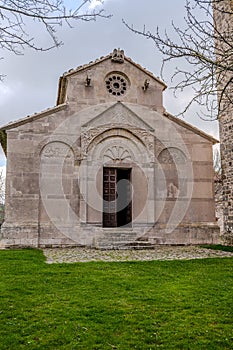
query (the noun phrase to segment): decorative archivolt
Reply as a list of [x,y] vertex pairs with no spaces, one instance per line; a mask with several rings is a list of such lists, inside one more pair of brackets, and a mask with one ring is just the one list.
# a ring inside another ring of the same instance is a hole
[[102,134],[103,133],[109,129],[105,127],[96,127],[82,132],[81,137],[81,145],[82,153],[83,155],[87,155],[89,147],[94,141],[98,135]]
[[154,136],[154,135],[145,130],[139,129],[135,129],[134,132],[140,140],[144,143],[148,150],[154,154],[155,141]]
[[154,138],[153,134],[149,133],[148,131],[136,128],[132,128],[130,131],[123,128],[115,128],[109,129],[109,126],[93,128],[83,132],[81,136],[81,147],[83,156],[87,155],[89,150],[94,147],[103,140],[110,137],[119,136],[130,139],[135,139],[143,144],[151,154],[154,154]]
[[184,164],[187,162],[187,158],[183,152],[179,149],[174,147],[170,147],[165,149],[159,154],[158,159],[158,161],[162,164]]

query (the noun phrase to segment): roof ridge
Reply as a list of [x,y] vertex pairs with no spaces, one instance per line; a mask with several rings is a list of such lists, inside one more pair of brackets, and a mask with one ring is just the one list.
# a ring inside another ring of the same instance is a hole
[[[114,53],[117,49],[114,49],[112,52],[107,55],[103,56],[100,57],[93,61],[91,61],[82,65],[77,66],[76,68],[72,68],[67,71],[63,73],[62,77],[66,77],[70,75],[74,74],[84,69],[92,66],[112,57],[113,57]],[[124,50],[121,50],[124,56],[124,59],[131,63],[138,68],[142,70],[149,75],[154,79],[161,83],[163,86],[164,84],[164,90],[167,86],[163,81],[161,78],[155,76],[153,72],[150,71],[144,67],[140,64],[135,62],[132,58],[129,57],[124,55]]]
[[219,143],[219,140],[213,136],[208,134],[208,133],[191,124],[181,119],[176,117],[170,113],[166,111],[163,114],[165,117],[175,122],[181,126],[183,126],[187,128],[192,131],[194,131],[201,136],[206,138],[210,140],[213,144]]
[[103,61],[111,57],[112,54],[111,53],[105,56],[102,56],[93,61],[91,61],[88,63],[86,63],[82,65],[77,66],[76,68],[72,68],[65,72],[64,72],[62,76],[67,76],[75,73],[81,70],[98,63]]
[[48,108],[40,112],[35,112],[35,113],[31,115],[27,115],[27,116],[10,122],[4,125],[0,126],[0,131],[3,130],[11,129],[12,127],[16,127],[21,125],[29,121],[37,119],[48,114],[51,114],[52,111],[56,112],[65,107],[69,105],[66,103],[64,103],[53,107]]

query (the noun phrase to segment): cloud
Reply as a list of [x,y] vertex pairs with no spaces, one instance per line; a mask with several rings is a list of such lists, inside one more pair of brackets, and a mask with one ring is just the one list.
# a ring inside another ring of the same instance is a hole
[[[99,18],[94,22],[77,21],[72,23],[72,28],[65,25],[58,29],[58,37],[65,43],[60,49],[56,49],[46,52],[35,52],[27,49],[23,56],[16,56],[8,52],[3,52],[4,58],[1,62],[1,69],[0,74],[5,74],[6,78],[0,85],[0,125],[40,111],[55,105],[59,77],[68,70],[110,53],[115,48],[119,47],[125,50],[125,54],[158,76],[160,76],[161,56],[156,49],[153,42],[130,32],[122,23],[123,17],[129,25],[133,24],[135,28],[143,29],[144,23],[151,32],[156,31],[157,24],[160,28],[170,30],[172,20],[179,24],[183,21],[185,0],[175,1],[166,0],[162,2],[147,0],[146,7],[142,0],[105,0],[103,6],[105,12],[113,15],[111,19]],[[176,99],[170,94],[165,93],[165,107],[172,114],[178,113],[186,100],[190,96],[183,95]],[[214,124],[201,122],[192,110],[186,120],[205,131],[215,129]],[[46,48],[51,41],[45,31],[40,31],[40,26],[31,23],[32,32]],[[89,6],[93,9],[98,8],[100,1],[92,0]],[[166,76],[172,75],[173,66],[166,72]]]
[[0,102],[0,106],[6,104],[7,102],[8,104],[11,97],[12,95],[13,97],[14,92],[10,86],[7,86],[1,82],[0,83],[0,95],[1,97]]
[[[103,5],[103,1],[99,0],[92,0],[89,6],[89,9],[94,9],[99,6]],[[106,3],[106,0],[105,1]]]

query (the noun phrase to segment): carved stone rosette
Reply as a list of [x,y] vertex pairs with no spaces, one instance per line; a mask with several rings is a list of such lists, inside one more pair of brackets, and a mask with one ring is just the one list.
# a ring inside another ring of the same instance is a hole
[[116,145],[109,148],[106,150],[103,158],[104,162],[122,163],[132,161],[132,158],[130,153],[128,150],[121,146]]

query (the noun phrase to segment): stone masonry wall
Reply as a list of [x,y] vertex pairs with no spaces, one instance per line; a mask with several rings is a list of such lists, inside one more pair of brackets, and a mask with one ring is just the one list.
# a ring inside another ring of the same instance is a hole
[[[219,124],[220,128],[221,156],[222,168],[223,190],[222,196],[223,200],[224,237],[225,242],[229,244],[233,244],[233,141],[233,104],[224,98],[221,103],[220,108]],[[227,51],[230,58],[231,62],[227,62],[232,68],[232,53],[229,55],[229,50],[232,50],[233,36],[233,0],[223,0],[216,4],[213,5],[214,11],[214,16],[216,29],[221,32],[223,36],[227,37],[227,41],[231,43],[231,47],[226,44],[224,45],[223,41],[216,41],[216,49],[217,57]],[[221,76],[221,82],[218,86],[219,90],[219,97],[226,83],[229,82],[227,92],[232,102],[233,96],[233,82],[229,80],[233,79],[233,73],[229,72]]]

